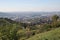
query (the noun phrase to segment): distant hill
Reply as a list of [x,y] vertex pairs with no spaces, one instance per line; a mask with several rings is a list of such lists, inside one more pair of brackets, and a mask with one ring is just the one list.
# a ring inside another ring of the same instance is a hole
[[26,40],[60,40],[60,28],[56,28],[56,29],[43,33],[38,34]]
[[0,18],[0,24],[6,24],[7,22],[7,26],[9,24],[12,24],[16,22],[12,20],[7,18]]

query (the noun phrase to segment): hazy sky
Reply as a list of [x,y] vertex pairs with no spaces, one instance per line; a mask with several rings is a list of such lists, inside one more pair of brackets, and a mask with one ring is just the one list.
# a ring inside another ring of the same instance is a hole
[[0,11],[5,12],[13,12],[16,11],[14,12],[19,11],[17,12],[22,11],[60,11],[60,0],[0,0]]

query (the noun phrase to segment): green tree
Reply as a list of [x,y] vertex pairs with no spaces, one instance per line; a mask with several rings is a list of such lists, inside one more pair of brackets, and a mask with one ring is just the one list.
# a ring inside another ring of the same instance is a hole
[[51,25],[49,24],[43,24],[42,26],[41,24],[40,31],[41,32],[43,32],[51,30]]
[[52,15],[52,20],[55,21],[57,21],[59,17],[58,15],[54,15],[53,17]]

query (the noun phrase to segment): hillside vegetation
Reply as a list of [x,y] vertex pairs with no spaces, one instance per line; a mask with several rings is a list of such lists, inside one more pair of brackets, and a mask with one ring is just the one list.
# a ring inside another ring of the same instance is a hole
[[[39,24],[37,23],[38,24],[30,23],[24,23],[19,21],[19,22],[12,20],[8,18],[0,18],[0,40],[60,40],[60,17],[57,15],[56,15],[52,16],[51,20],[52,18],[51,22],[49,21],[46,22],[46,21],[42,23],[43,22],[39,22]],[[48,20],[47,18],[46,20]],[[42,18],[42,20],[43,20],[43,19]],[[56,28],[57,28],[57,29],[56,30]]]
[[56,29],[46,32],[38,34],[26,40],[60,40],[60,28],[56,28]]

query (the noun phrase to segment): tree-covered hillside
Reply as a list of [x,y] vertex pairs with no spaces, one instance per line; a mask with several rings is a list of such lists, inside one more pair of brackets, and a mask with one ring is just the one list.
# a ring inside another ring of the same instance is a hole
[[36,35],[31,37],[32,38],[30,38],[26,40],[60,40],[60,28],[56,28],[56,29],[46,32],[42,33]]
[[[59,34],[60,34],[60,19],[58,15],[55,15],[51,17],[52,21],[50,23],[45,22],[45,23],[44,22],[40,24],[37,23],[37,24],[33,24],[33,23],[23,23],[23,22],[20,22],[21,21],[18,22],[7,18],[0,18],[0,40],[57,40],[57,39],[60,40],[60,35]],[[38,19],[37,20],[38,20]],[[42,19],[43,20],[43,19]],[[46,19],[47,20],[47,19]],[[49,22],[49,21],[48,21]],[[56,28],[57,28],[57,29]],[[56,29],[56,30],[55,29]],[[51,30],[52,30],[52,31]],[[48,32],[49,31],[49,32]],[[36,36],[35,35],[36,35]]]

